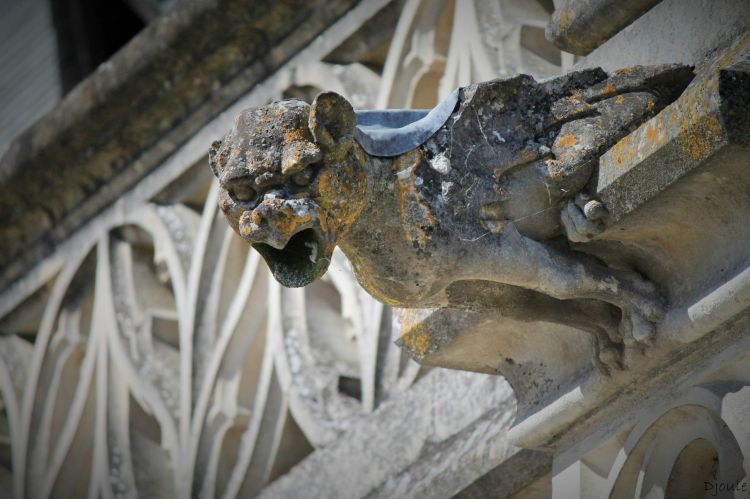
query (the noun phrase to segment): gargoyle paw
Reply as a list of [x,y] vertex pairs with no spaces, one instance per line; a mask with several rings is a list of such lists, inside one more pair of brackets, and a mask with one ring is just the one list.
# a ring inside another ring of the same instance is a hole
[[645,279],[637,272],[619,271],[618,277],[621,300],[618,305],[622,312],[619,330],[622,340],[626,346],[633,346],[637,344],[643,346],[651,343],[656,331],[657,324],[663,320],[665,313],[665,304],[655,284],[649,280]]
[[599,234],[603,232],[605,228],[604,224],[599,217],[592,216],[592,220],[585,215],[586,207],[590,207],[589,211],[593,214],[594,212],[599,211],[598,206],[602,205],[597,201],[589,201],[585,204],[583,209],[575,202],[571,200],[561,212],[561,221],[566,233],[568,239],[572,242],[580,243],[589,241]]
[[622,350],[615,347],[615,346],[611,344],[609,345],[599,345],[598,353],[594,359],[594,363],[601,373],[607,376],[611,375],[613,371],[620,371],[626,369],[623,360]]
[[639,311],[634,310],[624,311],[622,320],[620,324],[620,331],[625,345],[629,347],[637,345],[648,345],[652,343],[656,330],[656,320],[651,320],[645,315]]

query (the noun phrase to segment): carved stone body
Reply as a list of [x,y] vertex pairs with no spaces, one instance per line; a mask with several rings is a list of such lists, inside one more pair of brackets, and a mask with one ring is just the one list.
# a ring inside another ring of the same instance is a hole
[[423,144],[395,158],[368,156],[354,139],[355,114],[348,102],[334,93],[320,93],[311,107],[300,101],[284,101],[241,113],[230,133],[211,147],[210,164],[221,185],[220,206],[233,228],[263,255],[276,278],[286,286],[303,286],[323,275],[336,244],[346,253],[362,286],[375,297],[395,307],[492,309],[515,319],[531,318],[573,326],[592,333],[597,340],[596,364],[603,370],[619,366],[621,345],[648,342],[664,307],[656,288],[634,269],[615,268],[582,252],[589,237],[601,230],[606,220],[606,207],[587,197],[587,185],[595,176],[598,157],[622,137],[674,100],[693,76],[689,68],[675,66],[624,69],[610,76],[598,69],[582,71],[540,83],[525,75],[468,86],[460,91],[458,104],[446,123]]

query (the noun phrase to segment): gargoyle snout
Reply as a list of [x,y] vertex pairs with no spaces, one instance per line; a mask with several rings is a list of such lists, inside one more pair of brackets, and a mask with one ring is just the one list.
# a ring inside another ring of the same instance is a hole
[[283,175],[272,172],[267,172],[256,176],[242,171],[230,170],[225,174],[220,177],[220,184],[222,188],[226,190],[234,201],[240,203],[251,203],[255,201],[260,202],[261,194],[265,195],[275,188],[279,187],[283,185]]
[[318,222],[318,207],[313,201],[304,199],[283,199],[272,197],[266,197],[254,210],[244,212],[239,221],[240,234],[250,243],[264,243],[277,249],[283,249],[294,235],[306,229],[314,228]]
[[258,198],[258,192],[255,186],[254,178],[248,175],[236,175],[232,176],[228,175],[222,175],[219,182],[222,189],[226,190],[232,200],[243,204],[250,203]]

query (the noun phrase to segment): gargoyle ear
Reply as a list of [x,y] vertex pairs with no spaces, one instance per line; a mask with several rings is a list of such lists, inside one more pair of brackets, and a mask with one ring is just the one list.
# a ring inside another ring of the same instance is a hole
[[356,118],[351,104],[342,96],[334,92],[324,92],[317,95],[312,104],[309,119],[309,128],[316,142],[324,149],[334,149],[343,140],[351,142],[356,124]]
[[209,161],[209,165],[213,174],[218,178],[219,174],[217,162],[217,158],[219,150],[222,144],[222,140],[213,141],[209,149],[208,155]]

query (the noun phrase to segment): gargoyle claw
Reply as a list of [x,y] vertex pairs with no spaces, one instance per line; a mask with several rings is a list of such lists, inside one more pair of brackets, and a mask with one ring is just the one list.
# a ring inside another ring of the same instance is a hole
[[598,354],[594,359],[594,364],[599,370],[603,374],[607,376],[611,375],[613,371],[621,371],[626,369],[622,359],[622,351],[612,346],[604,346],[599,350]]
[[638,312],[634,311],[624,313],[620,328],[620,332],[622,335],[624,344],[629,347],[639,344],[651,344],[656,330],[656,324],[648,320],[645,316]]
[[664,318],[665,306],[654,283],[645,279],[635,272],[620,273],[620,281],[629,290],[622,295],[627,301],[621,304],[622,316],[620,326],[620,334],[626,346],[632,346],[636,344],[647,345],[653,341],[657,324]]
[[[600,221],[599,214],[600,210],[594,209],[590,210],[591,214],[596,214],[597,220],[591,220],[587,218],[584,211],[573,201],[569,201],[565,208],[561,211],[561,221],[569,240],[573,242],[580,243],[589,241],[599,234],[603,232],[605,228],[604,223]],[[593,203],[599,203],[595,201],[591,201],[586,205]]]

